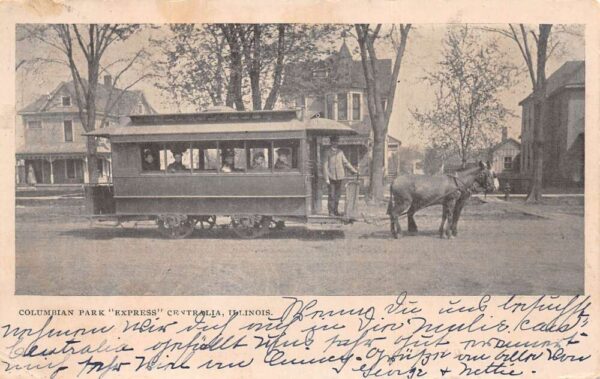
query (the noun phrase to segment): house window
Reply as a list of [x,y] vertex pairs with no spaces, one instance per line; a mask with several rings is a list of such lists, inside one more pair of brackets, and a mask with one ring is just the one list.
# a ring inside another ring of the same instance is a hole
[[335,101],[335,96],[337,95],[331,94],[327,94],[326,97],[326,118],[334,120],[336,119],[334,112],[335,108],[334,109]]
[[63,122],[64,128],[64,136],[65,142],[72,142],[73,140],[73,132],[72,121],[70,120],[66,120]]
[[138,104],[138,113],[140,114],[144,114],[144,109],[143,104],[139,103],[141,104]]
[[97,161],[97,170],[99,174],[100,177],[105,176],[104,163],[104,159],[98,158]]
[[356,120],[360,121],[362,119],[361,108],[362,103],[361,98],[361,94],[359,93],[353,93],[352,96],[352,120]]
[[71,106],[71,97],[69,96],[63,96],[62,99],[62,106],[66,107]]
[[66,170],[66,177],[70,179],[72,179],[76,178],[76,164],[75,160],[71,159],[67,159],[65,164]]
[[506,157],[504,157],[504,170],[511,170],[512,168],[512,157],[508,156]]
[[339,93],[337,96],[337,103],[338,101],[337,108],[337,119],[340,120],[348,120],[348,97],[346,93]]
[[41,121],[28,121],[27,125],[29,129],[41,129],[42,125]]

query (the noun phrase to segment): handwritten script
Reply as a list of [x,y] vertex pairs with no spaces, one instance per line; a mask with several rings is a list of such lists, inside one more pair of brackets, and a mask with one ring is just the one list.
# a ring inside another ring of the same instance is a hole
[[259,366],[263,369],[282,367],[301,370],[302,366],[327,371],[328,376],[416,378],[420,377],[535,376],[540,370],[576,373],[590,358],[588,328],[590,296],[560,297],[491,297],[445,298],[432,306],[403,293],[381,305],[369,305],[351,297],[344,307],[328,307],[328,299],[283,297],[271,309],[259,311],[235,310],[154,309],[134,310],[103,309],[85,310],[19,310],[19,323],[0,323],[0,377],[33,375],[51,378],[129,376],[154,372],[160,376],[175,371],[188,371],[192,377],[215,370],[242,370]]

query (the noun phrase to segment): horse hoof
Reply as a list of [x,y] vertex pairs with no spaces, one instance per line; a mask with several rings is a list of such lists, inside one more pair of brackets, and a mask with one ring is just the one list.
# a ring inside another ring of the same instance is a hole
[[409,231],[408,234],[410,236],[415,236],[419,233],[416,231]]
[[453,235],[449,235],[448,238],[450,240],[454,239],[454,236]]

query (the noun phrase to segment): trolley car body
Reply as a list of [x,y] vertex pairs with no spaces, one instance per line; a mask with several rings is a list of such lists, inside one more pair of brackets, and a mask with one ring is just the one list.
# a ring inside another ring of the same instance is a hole
[[[137,219],[154,219],[165,224],[164,217],[175,217],[176,223],[190,220],[193,226],[197,221],[212,216],[231,216],[234,222],[254,216],[252,223],[258,220],[298,220],[306,222],[315,214],[316,204],[320,201],[319,180],[319,140],[325,136],[354,134],[354,130],[343,124],[328,119],[308,118],[301,109],[280,111],[219,112],[205,112],[193,114],[178,114],[131,116],[121,126],[99,129],[86,135],[109,138],[111,142],[113,171],[112,186],[90,186],[85,190],[90,212],[99,218],[113,217],[118,220]],[[351,221],[351,215],[347,214],[345,218],[338,218],[339,223]],[[262,154],[262,165],[255,164]],[[323,221],[332,221],[326,217],[316,217]],[[178,164],[176,155],[182,155]]]

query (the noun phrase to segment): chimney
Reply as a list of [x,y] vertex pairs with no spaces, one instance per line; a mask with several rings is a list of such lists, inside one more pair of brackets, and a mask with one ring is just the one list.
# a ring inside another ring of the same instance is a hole
[[502,142],[505,142],[508,138],[508,132],[507,127],[502,127]]
[[104,78],[104,85],[108,87],[111,87],[113,85],[112,80],[112,79],[111,75],[105,75]]

